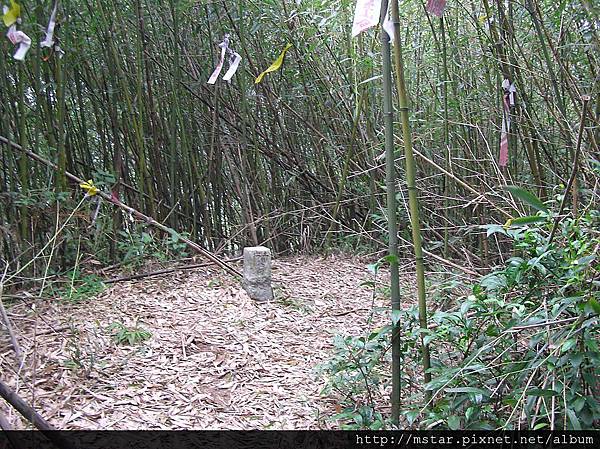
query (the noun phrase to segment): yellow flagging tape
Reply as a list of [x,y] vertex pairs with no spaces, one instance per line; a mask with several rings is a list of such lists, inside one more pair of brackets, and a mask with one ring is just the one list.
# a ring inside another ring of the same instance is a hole
[[16,23],[21,13],[21,8],[19,4],[14,0],[10,0],[10,8],[5,8],[3,16],[3,21],[5,26],[9,27]]
[[93,196],[97,194],[99,190],[98,189],[95,185],[94,185],[92,180],[87,180],[89,181],[84,182],[79,185],[83,190],[85,190],[88,196]]
[[281,66],[283,62],[286,53],[288,49],[292,47],[292,44],[288,43],[283,50],[277,59],[264,71],[256,78],[255,83],[256,84],[260,83],[266,74],[278,70]]

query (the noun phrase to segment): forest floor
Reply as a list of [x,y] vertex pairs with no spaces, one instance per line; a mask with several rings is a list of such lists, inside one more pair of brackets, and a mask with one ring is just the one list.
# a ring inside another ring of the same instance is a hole
[[[22,302],[13,304],[8,311],[25,356],[21,369],[15,368],[15,358],[4,332],[0,333],[0,367],[3,379],[55,426],[61,429],[302,429],[337,428],[338,423],[326,419],[340,410],[335,397],[321,395],[326,380],[316,374],[315,367],[331,358],[333,335],[359,335],[389,320],[384,312],[377,313],[372,323],[367,323],[373,306],[389,307],[383,295],[373,295],[374,289],[361,283],[375,279],[366,266],[369,261],[343,256],[305,256],[273,260],[274,301],[263,304],[253,302],[233,279],[211,267],[114,284],[95,297],[76,303],[64,300],[38,301],[37,314]],[[115,342],[113,323],[145,329],[151,333],[149,340],[131,345],[120,345]],[[26,425],[5,403],[0,403],[0,410],[17,429]],[[408,276],[400,278],[404,290],[412,292],[412,279]],[[386,283],[388,274],[380,272],[377,280]]]

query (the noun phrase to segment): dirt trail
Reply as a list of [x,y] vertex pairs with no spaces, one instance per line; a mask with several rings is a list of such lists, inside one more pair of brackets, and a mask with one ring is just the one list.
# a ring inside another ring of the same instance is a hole
[[[35,407],[56,427],[64,429],[308,429],[336,427],[325,419],[335,411],[335,400],[319,395],[324,383],[314,372],[315,366],[328,358],[333,335],[364,332],[372,300],[372,289],[359,284],[373,278],[363,260],[343,258],[297,257],[273,261],[273,272],[276,300],[268,304],[256,304],[226,275],[209,268],[114,285],[97,297],[78,304],[64,302],[42,303],[37,324],[37,337],[34,342],[35,321],[30,310],[22,305],[12,307],[10,312],[27,358],[19,378],[14,371],[14,360],[3,331],[0,337],[0,363],[3,378],[28,401],[32,401],[33,361],[36,352]],[[153,334],[145,343],[132,346],[116,345],[109,326],[116,321],[131,326],[135,323]],[[0,399],[0,408],[18,428],[25,424]]]

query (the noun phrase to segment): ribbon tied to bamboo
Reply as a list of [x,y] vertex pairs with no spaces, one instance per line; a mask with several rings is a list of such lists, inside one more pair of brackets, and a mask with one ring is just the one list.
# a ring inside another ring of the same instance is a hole
[[[40,48],[50,48],[52,51],[52,53],[58,54],[59,58],[63,58],[64,52],[59,45],[59,41],[55,34],[55,30],[57,26],[57,19],[56,19],[58,7],[58,0],[55,0],[50,18],[45,33],[45,39],[40,44]],[[46,60],[50,57],[49,56],[43,59]]]
[[502,100],[503,105],[502,128],[501,132],[499,164],[500,167],[506,167],[508,163],[508,142],[511,124],[511,109],[515,104],[515,99],[516,89],[513,83],[511,83],[509,79],[504,79],[502,86],[504,92]]
[[230,48],[230,34],[225,34],[223,41],[218,45],[221,50],[219,61],[216,67],[207,82],[209,84],[215,84],[222,70],[226,55],[229,54],[229,67],[223,78],[224,81],[230,82],[233,76],[236,72],[242,59],[241,55]]
[[276,71],[282,66],[285,56],[287,52],[292,46],[289,42],[284,48],[276,60],[266,69],[261,73],[258,76],[255,80],[255,85],[261,82],[266,74]]
[[21,21],[21,6],[14,0],[10,0],[10,6],[3,5],[3,22],[8,27],[8,31],[6,35],[10,42],[17,47],[16,51],[13,55],[14,60],[23,61],[31,46],[32,40],[27,34],[17,28],[17,25],[20,25]]
[[442,17],[443,14],[446,6],[446,0],[428,0],[427,6],[426,7],[427,11],[434,15],[438,17]]
[[[353,22],[352,31],[352,37],[355,37],[373,27],[379,23],[382,6],[382,0],[357,0]],[[393,28],[393,24],[389,16],[389,11],[386,11],[385,19],[382,25],[383,28],[388,35],[391,43],[393,43],[394,37]]]

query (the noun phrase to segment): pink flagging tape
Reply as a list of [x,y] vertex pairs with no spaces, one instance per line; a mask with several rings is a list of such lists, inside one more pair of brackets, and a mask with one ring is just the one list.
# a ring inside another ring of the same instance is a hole
[[427,11],[428,11],[438,17],[440,17],[443,15],[446,5],[446,0],[428,0],[427,7],[426,5]]
[[499,163],[500,167],[506,167],[508,163],[508,142],[511,124],[511,109],[515,104],[516,92],[516,88],[514,84],[510,82],[510,80],[505,78],[502,83],[503,93],[503,108],[502,129],[500,143],[500,148]]
[[505,93],[503,96],[503,113],[502,128],[500,144],[500,148],[499,163],[500,167],[506,167],[508,163],[508,137],[511,123],[510,118],[510,106],[509,101],[510,93]]

